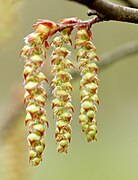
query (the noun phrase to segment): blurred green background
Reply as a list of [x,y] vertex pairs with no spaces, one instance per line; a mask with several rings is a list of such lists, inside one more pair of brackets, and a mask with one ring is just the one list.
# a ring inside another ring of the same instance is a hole
[[[37,167],[32,167],[28,162],[28,156],[26,152],[24,158],[26,163],[23,168],[28,169],[28,175],[23,174],[19,179],[40,180],[38,179],[59,180],[68,180],[72,179],[81,180],[91,179],[98,180],[138,180],[138,54],[124,58],[108,68],[99,73],[100,84],[99,89],[100,104],[97,115],[98,127],[98,142],[87,143],[79,125],[78,119],[80,104],[80,100],[78,88],[80,79],[75,79],[73,82],[74,91],[72,94],[72,99],[75,111],[73,116],[72,127],[73,131],[72,136],[72,141],[69,147],[69,151],[67,155],[58,155],[54,138],[54,131],[55,123],[50,105],[51,98],[48,99],[47,107],[48,117],[50,123],[50,127],[47,131],[47,146],[43,158],[43,162]],[[57,22],[57,21],[66,17],[77,17],[83,20],[88,19],[87,14],[87,8],[78,4],[69,2],[66,0],[35,0],[31,1],[25,0],[14,5],[14,3],[9,5],[7,9],[3,2],[3,0],[0,0],[0,16],[4,25],[0,27],[1,34],[0,53],[0,111],[0,126],[2,127],[3,122],[8,112],[8,106],[12,107],[8,100],[10,97],[11,90],[14,84],[22,85],[23,81],[22,74],[23,66],[23,62],[19,57],[20,51],[24,44],[23,39],[24,37],[33,31],[32,25],[39,19],[49,19]],[[94,43],[97,48],[97,53],[99,57],[103,54],[112,50],[130,41],[137,40],[138,36],[138,25],[118,22],[105,22],[93,25],[93,37]],[[6,142],[0,139],[1,169],[0,174],[1,180],[4,180],[5,175],[10,173],[4,161],[10,161],[5,151],[2,151],[2,148]],[[23,118],[19,118],[19,122],[22,130],[19,133],[25,132],[27,136],[26,129]],[[27,152],[27,142],[19,139],[21,143],[25,143],[23,151]],[[75,55],[73,52],[72,59],[75,63]],[[5,131],[8,137],[9,130],[8,127]],[[15,157],[18,163],[19,169],[21,162]],[[12,1],[4,0],[7,5]],[[50,61],[49,53],[47,61]],[[26,135],[23,139],[26,140]],[[17,153],[20,153],[17,148]],[[17,179],[15,175],[15,180]]]

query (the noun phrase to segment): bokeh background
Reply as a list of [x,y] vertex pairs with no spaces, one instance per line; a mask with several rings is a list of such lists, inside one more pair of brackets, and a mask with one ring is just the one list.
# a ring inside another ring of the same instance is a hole
[[[56,22],[62,18],[76,16],[83,20],[88,19],[87,14],[87,8],[78,4],[64,0],[35,0],[31,1],[25,0],[20,1],[12,0],[0,0],[0,88],[0,180],[37,180],[42,179],[55,180],[68,180],[72,179],[81,180],[91,179],[98,180],[138,180],[138,54],[123,58],[108,68],[99,73],[100,84],[99,88],[100,106],[97,114],[98,128],[98,142],[87,143],[78,122],[78,118],[80,105],[79,88],[79,77],[73,80],[74,91],[72,97],[75,112],[73,116],[72,126],[73,130],[72,137],[72,141],[69,147],[69,151],[67,155],[58,155],[54,138],[54,131],[55,123],[50,105],[51,97],[48,99],[47,106],[48,118],[50,123],[50,127],[47,131],[47,143],[46,148],[41,165],[37,167],[33,167],[28,163],[27,146],[26,138],[27,134],[24,122],[25,111],[20,108],[22,101],[22,97],[19,90],[23,83],[22,72],[24,63],[19,57],[20,51],[24,44],[23,38],[33,31],[32,25],[39,19],[49,19]],[[122,45],[131,41],[137,40],[138,36],[138,25],[118,22],[106,22],[93,25],[93,37],[94,43],[97,48],[97,53],[100,57],[104,54]],[[51,69],[49,63],[45,63],[49,65],[45,66],[48,77]],[[75,53],[72,53],[72,59],[75,63]],[[50,54],[48,54],[47,62],[50,60]]]

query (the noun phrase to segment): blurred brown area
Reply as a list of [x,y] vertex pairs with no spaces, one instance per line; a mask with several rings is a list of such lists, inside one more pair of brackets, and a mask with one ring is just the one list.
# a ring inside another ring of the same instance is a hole
[[[76,16],[83,20],[88,19],[87,14],[87,8],[80,5],[63,0],[36,0],[30,1],[24,0],[20,1],[4,0],[0,0],[0,17],[1,21],[0,26],[0,80],[1,84],[0,93],[0,146],[4,147],[0,149],[1,158],[0,161],[0,180],[6,180],[4,173],[12,173],[4,164],[9,160],[10,165],[9,153],[2,150],[6,146],[10,146],[21,154],[15,158],[16,162],[20,166],[20,155],[25,158],[24,168],[32,172],[28,175],[28,179],[32,180],[46,179],[51,180],[55,179],[60,180],[66,179],[67,180],[71,179],[82,180],[90,179],[101,180],[137,180],[138,178],[138,130],[138,87],[138,56],[136,55],[122,59],[120,61],[99,73],[100,83],[99,92],[100,102],[100,106],[97,114],[98,128],[99,133],[97,142],[87,144],[78,122],[78,118],[80,105],[79,88],[79,78],[73,81],[74,90],[72,94],[72,99],[75,111],[72,123],[73,134],[72,135],[72,141],[70,145],[68,154],[59,156],[57,152],[54,137],[55,119],[54,121],[50,104],[51,96],[47,102],[47,110],[50,127],[47,131],[46,139],[47,143],[45,153],[43,157],[43,161],[39,167],[35,168],[29,168],[27,153],[22,153],[27,151],[27,142],[24,141],[27,135],[23,118],[25,111],[18,112],[19,108],[18,102],[23,111],[22,98],[18,95],[19,90],[18,87],[22,87],[23,82],[22,73],[24,62],[19,57],[20,50],[24,44],[23,39],[25,36],[33,31],[32,25],[39,19],[49,19],[56,22],[62,18]],[[94,43],[97,48],[97,53],[99,57],[103,54],[113,49],[126,43],[137,39],[138,35],[138,25],[118,22],[105,22],[94,25],[92,29],[93,33],[93,39]],[[51,76],[50,53],[48,53],[46,62],[44,67],[47,76]],[[72,61],[76,63],[75,50],[72,54]],[[16,120],[11,112],[19,114]],[[17,143],[22,145],[16,148]],[[16,180],[19,173],[15,174]],[[13,121],[14,123],[7,121],[7,119]],[[14,93],[11,92],[13,88]],[[119,1],[113,1],[118,3]],[[5,168],[3,172],[1,170]]]

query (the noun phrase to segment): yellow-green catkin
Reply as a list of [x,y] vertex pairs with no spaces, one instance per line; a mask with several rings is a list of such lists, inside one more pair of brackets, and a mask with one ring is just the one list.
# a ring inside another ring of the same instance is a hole
[[29,147],[29,159],[33,166],[37,166],[42,160],[42,154],[45,147],[45,137],[44,139],[46,125],[48,125],[46,113],[46,111],[44,107],[45,105],[47,96],[46,91],[44,87],[44,82],[48,82],[45,76],[41,71],[41,68],[44,62],[45,56],[46,58],[46,54],[45,52],[48,47],[48,44],[46,40],[50,35],[52,32],[52,27],[53,29],[55,25],[56,26],[53,22],[44,20],[34,25],[36,28],[35,32],[30,34],[25,38],[25,42],[26,44],[23,48],[21,54],[25,59],[25,64],[23,74],[25,91],[24,100],[26,104],[26,117],[25,122],[28,128],[28,133],[29,133],[27,138]]
[[67,149],[70,141],[71,139],[71,128],[70,124],[72,117],[72,116],[71,112],[74,111],[71,102],[71,97],[69,93],[72,89],[72,85],[70,83],[72,77],[69,72],[68,69],[74,65],[71,62],[68,58],[69,54],[70,56],[70,51],[68,51],[64,44],[71,44],[70,32],[70,28],[65,28],[67,29],[62,30],[62,35],[60,36],[54,37],[56,38],[52,41],[52,45],[56,48],[53,51],[52,56],[52,60],[53,68],[52,73],[56,75],[55,76],[50,84],[55,87],[54,88],[53,93],[55,97],[55,98],[52,102],[52,107],[54,110],[54,115],[57,119],[56,124],[55,136],[57,144],[57,148],[59,154],[63,152],[67,153]]
[[98,68],[95,62],[98,58],[95,52],[96,48],[95,47],[91,41],[92,38],[90,29],[88,25],[85,25],[78,27],[78,29],[75,40],[75,47],[79,48],[78,52],[77,53],[77,59],[79,63],[79,67],[81,70],[81,74],[82,78],[80,82],[81,103],[81,107],[80,111],[79,120],[82,130],[85,134],[86,138],[88,142],[95,140],[97,140],[97,122],[95,116],[97,109],[96,105],[99,104],[99,99],[97,94],[98,92],[98,83],[99,81],[97,76]]

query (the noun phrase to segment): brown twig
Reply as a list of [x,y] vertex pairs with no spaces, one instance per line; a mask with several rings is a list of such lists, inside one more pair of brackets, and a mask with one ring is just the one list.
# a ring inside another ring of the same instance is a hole
[[93,24],[103,21],[101,20],[103,19],[98,16],[96,16],[88,20],[84,21],[78,20],[78,22],[69,24],[65,24],[57,23],[58,27],[55,32],[55,34],[58,30],[59,32],[66,28],[74,27],[72,28],[76,27],[81,26],[85,24],[88,24],[90,29]]
[[127,7],[115,4],[116,3],[111,3],[110,1],[106,0],[68,0],[71,1],[77,2],[86,6],[90,9],[97,11],[98,16],[105,21],[112,20],[125,22],[134,23],[138,24],[138,9],[134,8]]

